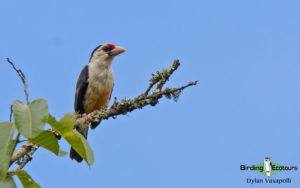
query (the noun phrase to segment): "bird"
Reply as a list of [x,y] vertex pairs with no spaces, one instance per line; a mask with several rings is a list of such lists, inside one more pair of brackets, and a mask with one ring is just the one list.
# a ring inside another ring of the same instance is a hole
[[[114,75],[112,67],[112,62],[114,57],[126,51],[123,47],[114,45],[114,44],[107,43],[102,45],[97,46],[92,52],[89,61],[88,65],[84,66],[81,72],[77,81],[76,88],[74,106],[75,112],[80,114],[84,117],[88,117],[86,115],[96,110],[107,108],[110,100],[114,84]],[[82,157],[71,147],[70,153],[70,157],[73,161],[74,158],[77,162],[82,162]],[[84,128],[80,127],[74,128],[87,139],[88,125]],[[100,121],[96,122],[91,122],[90,126],[93,130],[99,125]]]

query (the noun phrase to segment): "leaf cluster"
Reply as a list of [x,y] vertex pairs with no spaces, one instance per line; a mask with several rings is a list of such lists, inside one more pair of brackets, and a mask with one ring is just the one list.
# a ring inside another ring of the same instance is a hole
[[[37,99],[28,104],[24,104],[18,100],[12,101],[14,122],[0,122],[0,187],[17,187],[12,177],[12,176],[16,175],[25,188],[31,188],[40,187],[37,183],[33,181],[30,175],[22,169],[31,159],[33,153],[38,147],[42,147],[48,150],[58,156],[63,156],[67,154],[67,152],[60,150],[57,134],[65,139],[82,157],[90,166],[94,161],[94,156],[92,150],[84,137],[75,130],[73,130],[75,122],[71,114],[68,113],[59,121],[49,114],[47,101],[44,99]],[[27,141],[27,144],[16,149],[17,144],[21,142],[20,137],[25,137],[23,141]],[[14,170],[9,170],[13,163],[20,165]],[[44,129],[46,124],[50,125],[52,129]]]

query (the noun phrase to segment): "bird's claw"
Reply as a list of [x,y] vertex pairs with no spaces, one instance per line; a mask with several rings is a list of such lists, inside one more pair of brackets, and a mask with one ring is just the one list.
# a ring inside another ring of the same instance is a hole
[[89,114],[84,113],[83,115],[82,113],[82,117],[84,117],[86,121],[89,121],[90,119],[88,115]]

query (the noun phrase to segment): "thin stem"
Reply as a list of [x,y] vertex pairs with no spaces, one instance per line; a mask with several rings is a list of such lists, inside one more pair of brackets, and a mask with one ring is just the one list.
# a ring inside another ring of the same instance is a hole
[[13,109],[13,105],[11,105],[10,108],[10,116],[9,121],[12,122]]
[[10,64],[17,73],[21,80],[24,86],[24,91],[26,99],[27,104],[29,104],[29,97],[27,89],[26,77],[24,73],[23,73],[21,69],[17,69],[12,61],[8,58],[6,58],[7,62]]
[[18,132],[16,138],[15,137],[13,144],[13,148],[12,146],[13,150],[11,151],[15,151],[15,149],[18,142],[19,144],[19,138],[21,134],[19,133],[21,132]]

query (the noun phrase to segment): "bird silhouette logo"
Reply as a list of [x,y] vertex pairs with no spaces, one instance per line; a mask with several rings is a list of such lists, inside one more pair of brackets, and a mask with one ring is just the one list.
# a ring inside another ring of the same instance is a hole
[[269,157],[266,157],[264,160],[264,171],[266,174],[268,178],[270,178],[272,170],[272,165],[271,161]]

